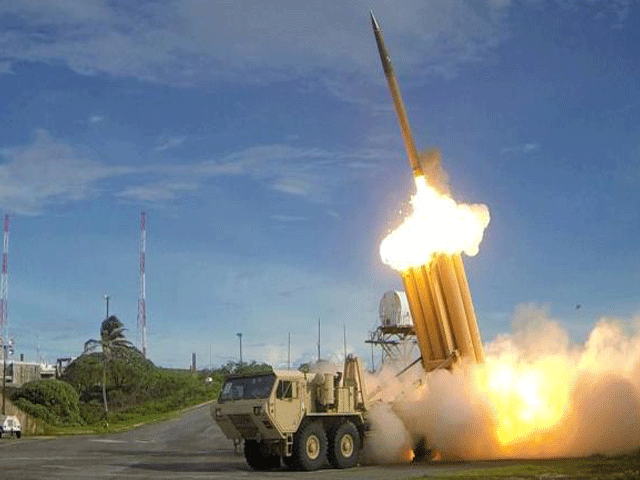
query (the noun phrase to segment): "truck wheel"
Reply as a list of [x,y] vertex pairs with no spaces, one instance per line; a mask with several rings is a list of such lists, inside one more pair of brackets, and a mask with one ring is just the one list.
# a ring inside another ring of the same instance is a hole
[[305,425],[295,437],[293,448],[293,455],[294,459],[293,463],[298,469],[308,471],[316,470],[323,466],[326,460],[327,442],[325,433],[321,423],[317,422],[312,422]]
[[282,456],[282,461],[285,465],[287,467],[290,469],[294,469],[296,468],[295,455],[293,455],[288,457],[286,456]]
[[244,444],[244,452],[245,458],[248,464],[252,469],[260,471],[275,469],[280,467],[280,457],[269,452],[268,448],[264,443],[253,440],[246,440]]
[[16,434],[16,438],[19,439],[20,439],[21,435],[21,431],[17,431]]
[[421,437],[416,444],[413,449],[414,457],[412,461],[414,463],[431,461],[433,457],[433,450],[429,449],[428,446],[427,441],[425,437]]
[[359,432],[355,425],[350,421],[346,421],[339,426],[334,432],[330,439],[328,453],[329,460],[332,466],[339,469],[350,468],[356,465],[358,461],[361,447],[361,441]]

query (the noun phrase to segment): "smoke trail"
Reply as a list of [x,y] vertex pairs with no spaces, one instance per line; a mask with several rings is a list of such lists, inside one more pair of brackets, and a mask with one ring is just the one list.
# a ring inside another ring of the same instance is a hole
[[[371,457],[386,462],[402,459],[402,450],[377,438],[376,431],[387,439],[425,438],[429,445],[441,453],[443,458],[467,459],[532,458],[624,453],[640,448],[640,334],[625,332],[625,324],[617,320],[605,318],[597,322],[584,345],[571,345],[565,330],[549,315],[548,308],[525,305],[516,308],[513,333],[502,335],[485,347],[486,362],[480,365],[461,363],[451,370],[434,371],[422,378],[420,386],[416,386],[415,378],[398,380],[387,370],[374,379],[379,385],[378,398],[391,402],[384,414],[375,416]],[[375,448],[387,449],[385,456]]]

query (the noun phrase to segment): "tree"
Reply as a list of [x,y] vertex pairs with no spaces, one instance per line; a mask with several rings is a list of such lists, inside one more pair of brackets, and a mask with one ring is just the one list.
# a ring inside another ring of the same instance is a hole
[[100,332],[100,340],[92,339],[85,342],[84,348],[85,354],[99,349],[101,352],[102,368],[103,366],[102,392],[106,426],[108,426],[108,408],[106,392],[106,384],[107,364],[120,352],[133,348],[132,343],[125,338],[124,330],[126,330],[123,325],[117,317],[113,315],[102,322]]

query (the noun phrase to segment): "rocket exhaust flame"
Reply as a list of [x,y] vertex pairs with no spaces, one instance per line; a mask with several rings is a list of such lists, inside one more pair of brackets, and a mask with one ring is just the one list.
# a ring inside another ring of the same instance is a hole
[[463,252],[470,256],[476,255],[485,230],[491,218],[488,209],[485,205],[477,204],[472,205],[458,204],[450,197],[439,193],[427,183],[424,176],[415,177],[416,193],[411,202],[413,213],[405,220],[403,224],[385,238],[380,245],[380,254],[384,263],[399,271],[403,271],[409,268],[428,264],[437,253],[454,254]]

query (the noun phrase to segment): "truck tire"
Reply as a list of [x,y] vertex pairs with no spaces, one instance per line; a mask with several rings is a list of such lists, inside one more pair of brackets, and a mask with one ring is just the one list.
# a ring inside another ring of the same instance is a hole
[[294,455],[288,457],[283,455],[282,459],[283,464],[290,469],[296,469],[296,460]]
[[433,456],[433,450],[429,449],[428,446],[427,441],[425,437],[421,437],[415,445],[413,449],[414,457],[412,461],[414,463],[424,462],[428,462],[432,460]]
[[295,437],[293,447],[293,465],[300,470],[310,471],[319,469],[325,464],[326,460],[327,444],[326,436],[321,422],[310,422],[303,426]]
[[19,439],[20,439],[21,435],[21,431],[17,431],[16,434],[16,438]]
[[264,443],[253,440],[246,440],[244,443],[244,453],[246,461],[251,468],[258,471],[262,471],[280,468],[280,457],[269,452],[268,448]]
[[333,467],[341,469],[354,467],[358,463],[361,447],[361,440],[359,432],[355,425],[349,421],[345,421],[336,428],[330,437],[329,442],[328,457],[329,461]]

